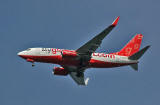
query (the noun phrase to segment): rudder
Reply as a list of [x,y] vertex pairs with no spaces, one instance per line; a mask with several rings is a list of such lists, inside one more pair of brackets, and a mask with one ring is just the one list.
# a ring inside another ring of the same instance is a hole
[[141,43],[143,36],[142,34],[138,34],[132,38],[120,51],[115,54],[125,56],[130,56],[139,51]]

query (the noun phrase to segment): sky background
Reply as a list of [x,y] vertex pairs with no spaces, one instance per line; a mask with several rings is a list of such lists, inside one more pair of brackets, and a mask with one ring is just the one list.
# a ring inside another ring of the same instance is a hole
[[[75,105],[149,105],[160,105],[160,71],[159,67],[160,37],[160,1],[158,0],[0,0],[0,53],[1,57],[0,76],[0,105]],[[88,86],[78,86],[69,76],[61,77],[52,75],[53,64],[36,63],[35,68],[29,63],[17,56],[17,53],[28,48],[37,47],[59,48],[70,49],[76,49],[92,38],[113,22],[112,21],[118,16],[121,16],[117,26],[103,41],[102,47],[96,51],[109,53],[110,52],[115,52],[119,50],[137,33],[141,33],[145,36],[142,42],[141,48],[151,44],[151,47],[140,60],[138,73],[128,66],[118,68],[102,69],[88,69],[85,73],[86,77],[90,78]]]

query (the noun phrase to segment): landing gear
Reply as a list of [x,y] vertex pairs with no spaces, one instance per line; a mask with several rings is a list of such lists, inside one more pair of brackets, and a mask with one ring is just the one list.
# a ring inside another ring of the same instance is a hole
[[34,67],[35,66],[34,61],[33,59],[27,58],[27,60],[26,58],[27,62],[31,62],[32,63],[32,67]]
[[35,65],[33,61],[32,66],[33,68]]

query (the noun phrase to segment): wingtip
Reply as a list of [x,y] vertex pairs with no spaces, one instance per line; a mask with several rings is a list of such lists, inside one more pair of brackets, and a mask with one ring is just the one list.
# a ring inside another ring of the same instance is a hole
[[85,81],[85,85],[88,85],[89,78],[88,77]]
[[113,21],[112,26],[116,26],[119,20],[120,16],[119,16]]

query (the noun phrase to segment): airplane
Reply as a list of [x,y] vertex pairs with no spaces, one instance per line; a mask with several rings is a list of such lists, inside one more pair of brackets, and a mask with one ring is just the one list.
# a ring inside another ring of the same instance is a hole
[[87,85],[88,83],[89,78],[85,79],[84,74],[85,70],[91,68],[108,68],[124,66],[130,65],[135,71],[138,71],[138,65],[139,61],[138,61],[141,57],[147,50],[150,46],[150,45],[143,48],[144,49],[139,50],[143,36],[142,34],[138,34],[133,37],[120,51],[113,53],[107,53],[109,54],[103,53],[98,53],[96,52],[97,48],[101,45],[102,41],[111,31],[114,27],[116,27],[119,20],[119,16],[113,21],[114,22],[110,25],[100,33],[94,37],[82,46],[76,50],[61,49],[55,48],[29,48],[26,50],[19,52],[18,55],[19,56],[27,61],[32,63],[32,66],[34,66],[34,62],[40,62],[47,63],[58,64],[62,67],[54,67],[53,70],[53,74],[56,75],[61,76],[65,76],[70,75],[73,80],[79,85]]

